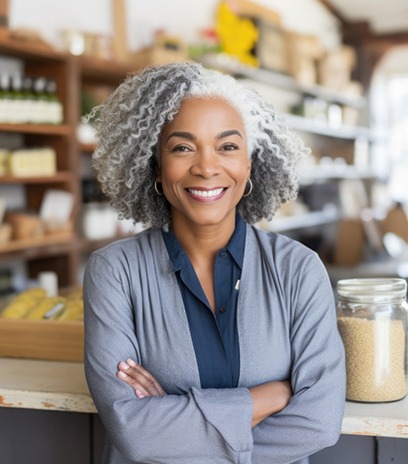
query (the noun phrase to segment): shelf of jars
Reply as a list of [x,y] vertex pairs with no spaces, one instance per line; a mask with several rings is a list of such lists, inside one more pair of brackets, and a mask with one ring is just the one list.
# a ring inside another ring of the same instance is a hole
[[231,74],[237,77],[243,77],[257,81],[278,88],[306,95],[310,95],[332,102],[351,107],[360,109],[364,107],[366,103],[365,97],[359,96],[353,96],[318,85],[313,85],[307,86],[300,84],[290,76],[285,74],[269,70],[250,67],[242,64],[228,54],[212,54],[204,55],[200,60],[203,65]]

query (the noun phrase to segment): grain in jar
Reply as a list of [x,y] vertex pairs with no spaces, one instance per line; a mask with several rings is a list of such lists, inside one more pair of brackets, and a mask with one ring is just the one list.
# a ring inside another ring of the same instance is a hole
[[406,290],[406,282],[402,279],[350,279],[337,282],[338,300],[337,310],[338,316],[338,327],[345,347],[346,357],[347,381],[346,398],[349,400],[367,402],[386,402],[402,399],[407,393],[406,364],[407,343],[406,343],[407,309],[405,300]]

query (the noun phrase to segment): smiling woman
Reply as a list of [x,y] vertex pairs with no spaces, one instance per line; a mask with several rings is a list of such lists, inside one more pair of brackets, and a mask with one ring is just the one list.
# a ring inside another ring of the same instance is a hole
[[226,462],[250,464],[293,462],[337,441],[343,413],[345,386],[343,347],[337,330],[332,289],[324,268],[316,254],[291,239],[259,231],[250,224],[264,217],[271,219],[280,204],[295,197],[297,191],[296,162],[308,152],[301,141],[281,122],[276,112],[255,93],[228,77],[190,62],[147,69],[139,75],[130,76],[99,109],[98,144],[93,161],[103,189],[121,216],[151,224],[149,229],[135,237],[117,242],[92,254],[86,269],[84,285],[85,317],[85,367],[89,387],[107,432],[104,462],[112,464],[156,462],[170,464]]
[[219,98],[196,98],[190,97],[182,103],[179,111],[172,121],[165,126],[161,136],[159,165],[157,179],[161,183],[165,197],[171,206],[171,220],[173,232],[184,235],[182,231],[196,235],[196,226],[218,226],[223,232],[220,237],[221,242],[227,243],[235,227],[235,210],[244,193],[246,183],[250,177],[251,164],[248,152],[245,128],[240,114],[230,104]]

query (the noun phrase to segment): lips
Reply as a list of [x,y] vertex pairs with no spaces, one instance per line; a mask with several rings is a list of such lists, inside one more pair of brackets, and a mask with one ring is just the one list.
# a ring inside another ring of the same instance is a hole
[[216,200],[223,196],[223,195],[227,188],[219,187],[212,189],[206,189],[190,188],[186,189],[186,190],[190,197],[197,201],[203,202],[207,202]]

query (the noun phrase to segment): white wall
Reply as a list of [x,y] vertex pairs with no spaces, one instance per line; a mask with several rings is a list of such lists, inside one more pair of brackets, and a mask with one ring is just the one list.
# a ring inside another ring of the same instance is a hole
[[[10,24],[11,28],[20,27],[26,27],[38,30],[44,38],[55,44],[59,42],[59,31],[63,29],[75,29],[90,32],[112,34],[111,6],[112,0],[71,0],[67,1],[43,0],[10,0]],[[127,0],[128,28],[129,43],[132,49],[136,49],[148,44],[154,30],[162,28],[172,34],[176,34],[189,41],[193,41],[197,30],[201,28],[212,26],[214,15],[218,0]],[[258,0],[258,2],[275,10],[281,15],[283,26],[296,31],[318,35],[327,48],[331,48],[337,45],[340,40],[337,22],[317,0]]]

